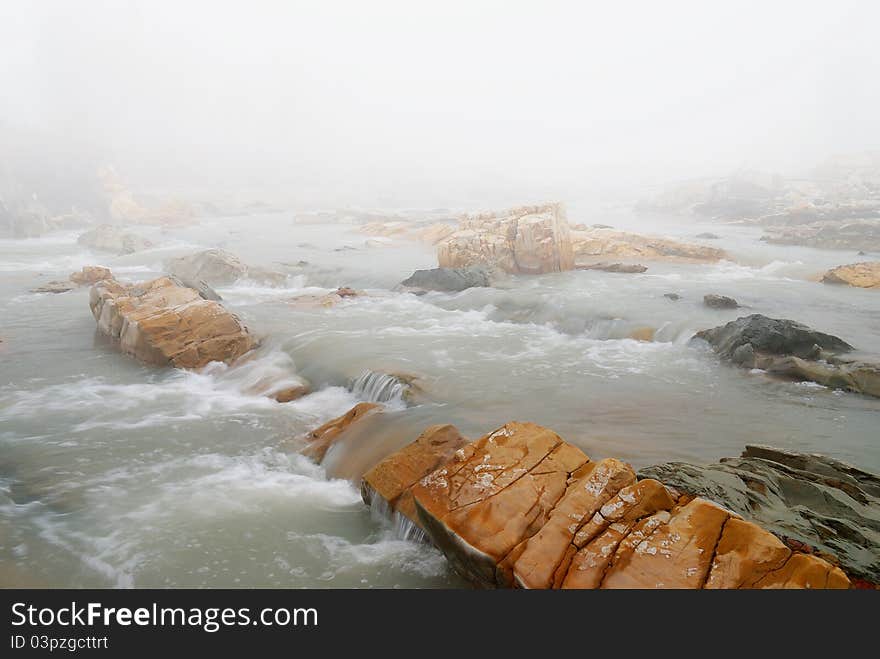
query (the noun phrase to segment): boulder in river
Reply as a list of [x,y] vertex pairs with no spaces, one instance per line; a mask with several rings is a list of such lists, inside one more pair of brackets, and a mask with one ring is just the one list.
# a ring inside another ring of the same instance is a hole
[[880,261],[873,262],[864,262],[839,266],[830,270],[823,275],[822,282],[829,284],[841,284],[855,287],[871,289],[880,289]]
[[459,229],[438,245],[438,260],[441,268],[465,268],[475,265],[496,267],[505,272],[515,274],[538,274],[571,270],[574,264],[571,240],[564,207],[559,202],[535,206],[523,206],[500,212],[489,212],[464,216],[459,223]]
[[457,292],[474,287],[491,287],[491,282],[489,270],[482,266],[472,266],[464,268],[438,268],[422,270],[417,270],[399,285],[411,291],[432,291]]
[[840,355],[853,350],[852,346],[835,336],[816,331],[795,321],[769,318],[758,314],[753,314],[712,329],[699,332],[693,337],[706,340],[721,357],[741,367],[752,369],[761,369],[772,375],[800,381],[812,381],[827,387],[880,397],[880,364],[864,360],[847,358]]
[[704,233],[697,234],[695,238],[702,239],[707,239],[714,240],[722,238],[715,233],[709,232],[702,232]]
[[81,271],[72,273],[69,277],[70,281],[78,285],[92,285],[100,281],[114,278],[110,269],[102,266],[84,266]]
[[188,255],[171,259],[165,262],[165,268],[168,273],[178,278],[187,286],[197,288],[201,285],[214,286],[229,286],[244,278],[267,286],[283,286],[287,280],[286,274],[244,264],[236,255],[224,250],[214,248]]
[[715,294],[709,294],[704,296],[703,301],[705,306],[714,309],[735,309],[740,307],[739,303],[733,298],[726,296]]
[[152,242],[135,234],[126,231],[118,226],[103,224],[80,235],[77,241],[80,245],[96,250],[109,252],[119,255],[126,255],[154,247]]
[[90,306],[99,330],[104,334],[119,341],[120,348],[125,352],[149,364],[174,366],[184,368],[200,368],[214,361],[230,363],[255,347],[257,342],[240,319],[217,302],[202,299],[194,289],[181,286],[169,277],[162,277],[148,282],[126,286],[112,279],[99,282],[90,290]]
[[672,292],[670,293],[666,293],[662,296],[672,301],[677,301],[681,299],[681,295],[677,293]]
[[725,458],[718,463],[706,465],[672,462],[643,468],[638,476],[658,480],[683,492],[708,499],[760,524],[793,546],[806,545],[816,551],[834,556],[848,574],[880,584],[880,477],[826,456],[749,445],[739,458]]
[[[548,429],[534,424],[512,422],[454,451],[450,460],[422,478],[410,491],[418,519],[430,539],[463,577],[480,587],[573,588],[847,588],[850,582],[844,572],[818,556],[793,550],[759,526],[706,499],[680,496],[655,479],[638,479],[630,465],[612,458],[592,462],[585,454]],[[392,496],[403,488],[388,487]]]

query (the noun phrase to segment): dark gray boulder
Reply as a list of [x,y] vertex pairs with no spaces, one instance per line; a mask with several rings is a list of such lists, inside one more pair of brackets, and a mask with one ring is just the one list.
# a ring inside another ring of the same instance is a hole
[[475,287],[491,287],[491,277],[488,269],[476,266],[466,268],[438,268],[415,271],[412,276],[402,282],[401,286],[414,291],[424,291],[428,290],[450,292],[456,292]]
[[726,296],[714,294],[707,294],[703,299],[705,306],[715,309],[735,309],[740,307],[739,303],[733,298]]
[[791,320],[770,318],[759,314],[752,314],[732,321],[722,326],[698,332],[694,337],[706,340],[719,355],[736,363],[742,363],[743,351],[780,356],[794,356],[806,359],[818,357],[817,346],[821,350],[833,352],[844,352],[852,350],[852,346],[835,336],[816,331],[800,323]]
[[880,477],[829,457],[749,444],[740,458],[725,458],[717,463],[706,465],[672,462],[646,467],[639,472],[639,478],[654,478],[683,492],[712,500],[749,520],[760,524],[783,539],[805,544],[821,552],[836,556],[842,568],[850,575],[880,584]]

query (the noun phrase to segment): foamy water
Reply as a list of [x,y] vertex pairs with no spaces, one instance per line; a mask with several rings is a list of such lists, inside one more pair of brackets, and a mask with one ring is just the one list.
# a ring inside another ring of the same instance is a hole
[[[435,265],[432,248],[392,239],[377,247],[346,226],[296,225],[286,215],[212,220],[171,232],[145,231],[157,248],[122,257],[84,251],[70,232],[33,240],[0,241],[0,542],[1,575],[17,583],[62,586],[245,586],[430,587],[460,585],[435,549],[403,538],[407,531],[361,504],[357,475],[433,423],[452,422],[472,438],[514,419],[543,423],[596,457],[615,455],[639,466],[666,460],[718,460],[756,442],[828,454],[880,470],[880,447],[875,443],[879,401],[727,367],[692,335],[748,312],[792,318],[840,336],[864,351],[880,348],[880,300],[875,292],[824,286],[809,278],[851,255],[768,246],[743,227],[714,229],[737,261],[703,265],[649,263],[644,275],[587,271],[511,279],[494,288],[416,296],[391,290],[414,270]],[[59,295],[33,295],[29,289],[89,264],[106,265],[127,281],[158,275],[167,257],[220,245],[248,263],[287,274],[283,287],[246,281],[217,291],[264,342],[255,355],[232,367],[214,363],[199,373],[141,366],[95,334],[86,288]],[[329,452],[322,468],[296,453],[306,433],[363,400],[385,401],[389,408]],[[343,285],[366,292],[330,308],[289,304],[298,295],[325,295]],[[747,308],[733,311],[712,311],[701,304],[706,293],[731,295]],[[289,403],[275,403],[270,394],[307,381],[313,393]],[[703,229],[671,224],[662,233],[685,238]],[[406,399],[396,373],[413,380],[419,395]],[[644,327],[656,331],[652,343],[630,338]]]

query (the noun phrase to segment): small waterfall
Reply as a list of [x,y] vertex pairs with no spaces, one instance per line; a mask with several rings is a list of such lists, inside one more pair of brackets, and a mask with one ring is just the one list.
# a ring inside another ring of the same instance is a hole
[[[392,510],[385,499],[371,491],[369,498],[371,518],[382,525],[390,523],[393,536],[397,539],[419,543],[428,541],[425,531],[419,527],[408,518],[397,511]],[[361,488],[370,488],[365,482]]]
[[367,370],[351,382],[350,389],[356,396],[369,402],[389,403],[393,401],[405,404],[410,385],[398,377],[380,372]]

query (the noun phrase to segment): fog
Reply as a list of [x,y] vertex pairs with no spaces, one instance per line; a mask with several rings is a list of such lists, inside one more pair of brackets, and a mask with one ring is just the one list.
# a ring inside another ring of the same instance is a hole
[[831,154],[880,148],[880,92],[876,28],[880,9],[870,2],[606,3],[556,2],[218,2],[5,2],[0,10],[0,120],[6,160],[36,153],[43,169],[112,164],[138,189],[205,195],[237,190],[275,200],[323,203],[445,203],[452,200],[483,201],[638,192],[640,186],[674,179],[720,175],[741,167],[798,174]]

